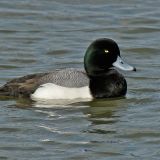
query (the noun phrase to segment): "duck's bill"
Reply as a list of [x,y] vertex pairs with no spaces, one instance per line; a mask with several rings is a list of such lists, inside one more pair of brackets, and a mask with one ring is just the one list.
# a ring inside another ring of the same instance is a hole
[[136,68],[130,65],[123,61],[121,57],[119,55],[117,59],[113,64],[113,66],[125,71],[136,71]]

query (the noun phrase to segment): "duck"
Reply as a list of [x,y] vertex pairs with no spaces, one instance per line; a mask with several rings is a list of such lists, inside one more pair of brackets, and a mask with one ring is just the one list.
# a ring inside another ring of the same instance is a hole
[[100,38],[93,41],[88,47],[84,56],[84,69],[78,68],[72,68],[56,69],[52,71],[44,73],[39,73],[31,74],[17,78],[12,79],[2,86],[0,88],[0,96],[19,97],[25,97],[29,98],[33,100],[37,100],[42,99],[40,100],[69,99],[85,98],[89,99],[112,98],[125,96],[127,92],[127,84],[126,80],[122,74],[116,68],[126,71],[136,71],[136,68],[128,64],[122,59],[120,54],[120,50],[117,43],[113,40],[108,38]]

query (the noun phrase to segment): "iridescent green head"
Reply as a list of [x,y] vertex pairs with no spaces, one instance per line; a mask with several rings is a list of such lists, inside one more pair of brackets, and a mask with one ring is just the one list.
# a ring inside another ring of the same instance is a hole
[[121,59],[120,52],[119,48],[116,42],[111,39],[103,38],[102,39],[98,39],[93,42],[88,48],[85,55],[84,60],[84,66],[88,76],[94,76],[105,73],[109,68],[114,67],[114,66],[123,70],[132,71],[133,71],[137,70],[133,67],[127,64]]

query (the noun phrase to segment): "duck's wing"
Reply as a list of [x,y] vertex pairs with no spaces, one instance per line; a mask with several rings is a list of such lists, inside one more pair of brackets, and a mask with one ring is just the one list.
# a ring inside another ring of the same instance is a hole
[[52,83],[65,87],[75,88],[80,87],[86,86],[89,84],[89,80],[84,70],[71,68],[69,69],[56,70],[48,73],[43,73],[33,74],[18,78],[16,78],[6,83],[4,86],[0,87],[0,96],[4,96],[23,97],[30,97],[30,93],[31,94],[41,85],[47,83]]
[[71,88],[77,88],[87,86],[89,85],[89,81],[88,76],[87,76],[85,71],[82,69],[69,68],[60,70],[57,71],[52,73],[52,72],[46,75],[41,78],[40,78],[39,82],[40,84],[49,83],[53,83],[60,86]]
[[32,74],[28,75],[18,78],[16,78],[6,83],[4,86],[0,87],[0,96],[5,96],[22,97],[29,97],[31,93],[35,92],[34,91],[38,86],[38,79],[39,79],[49,73],[39,73],[37,74]]

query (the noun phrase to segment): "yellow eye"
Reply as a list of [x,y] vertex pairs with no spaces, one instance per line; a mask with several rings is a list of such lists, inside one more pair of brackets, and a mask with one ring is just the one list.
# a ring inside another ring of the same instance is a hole
[[105,53],[109,53],[109,51],[105,49],[104,51]]

